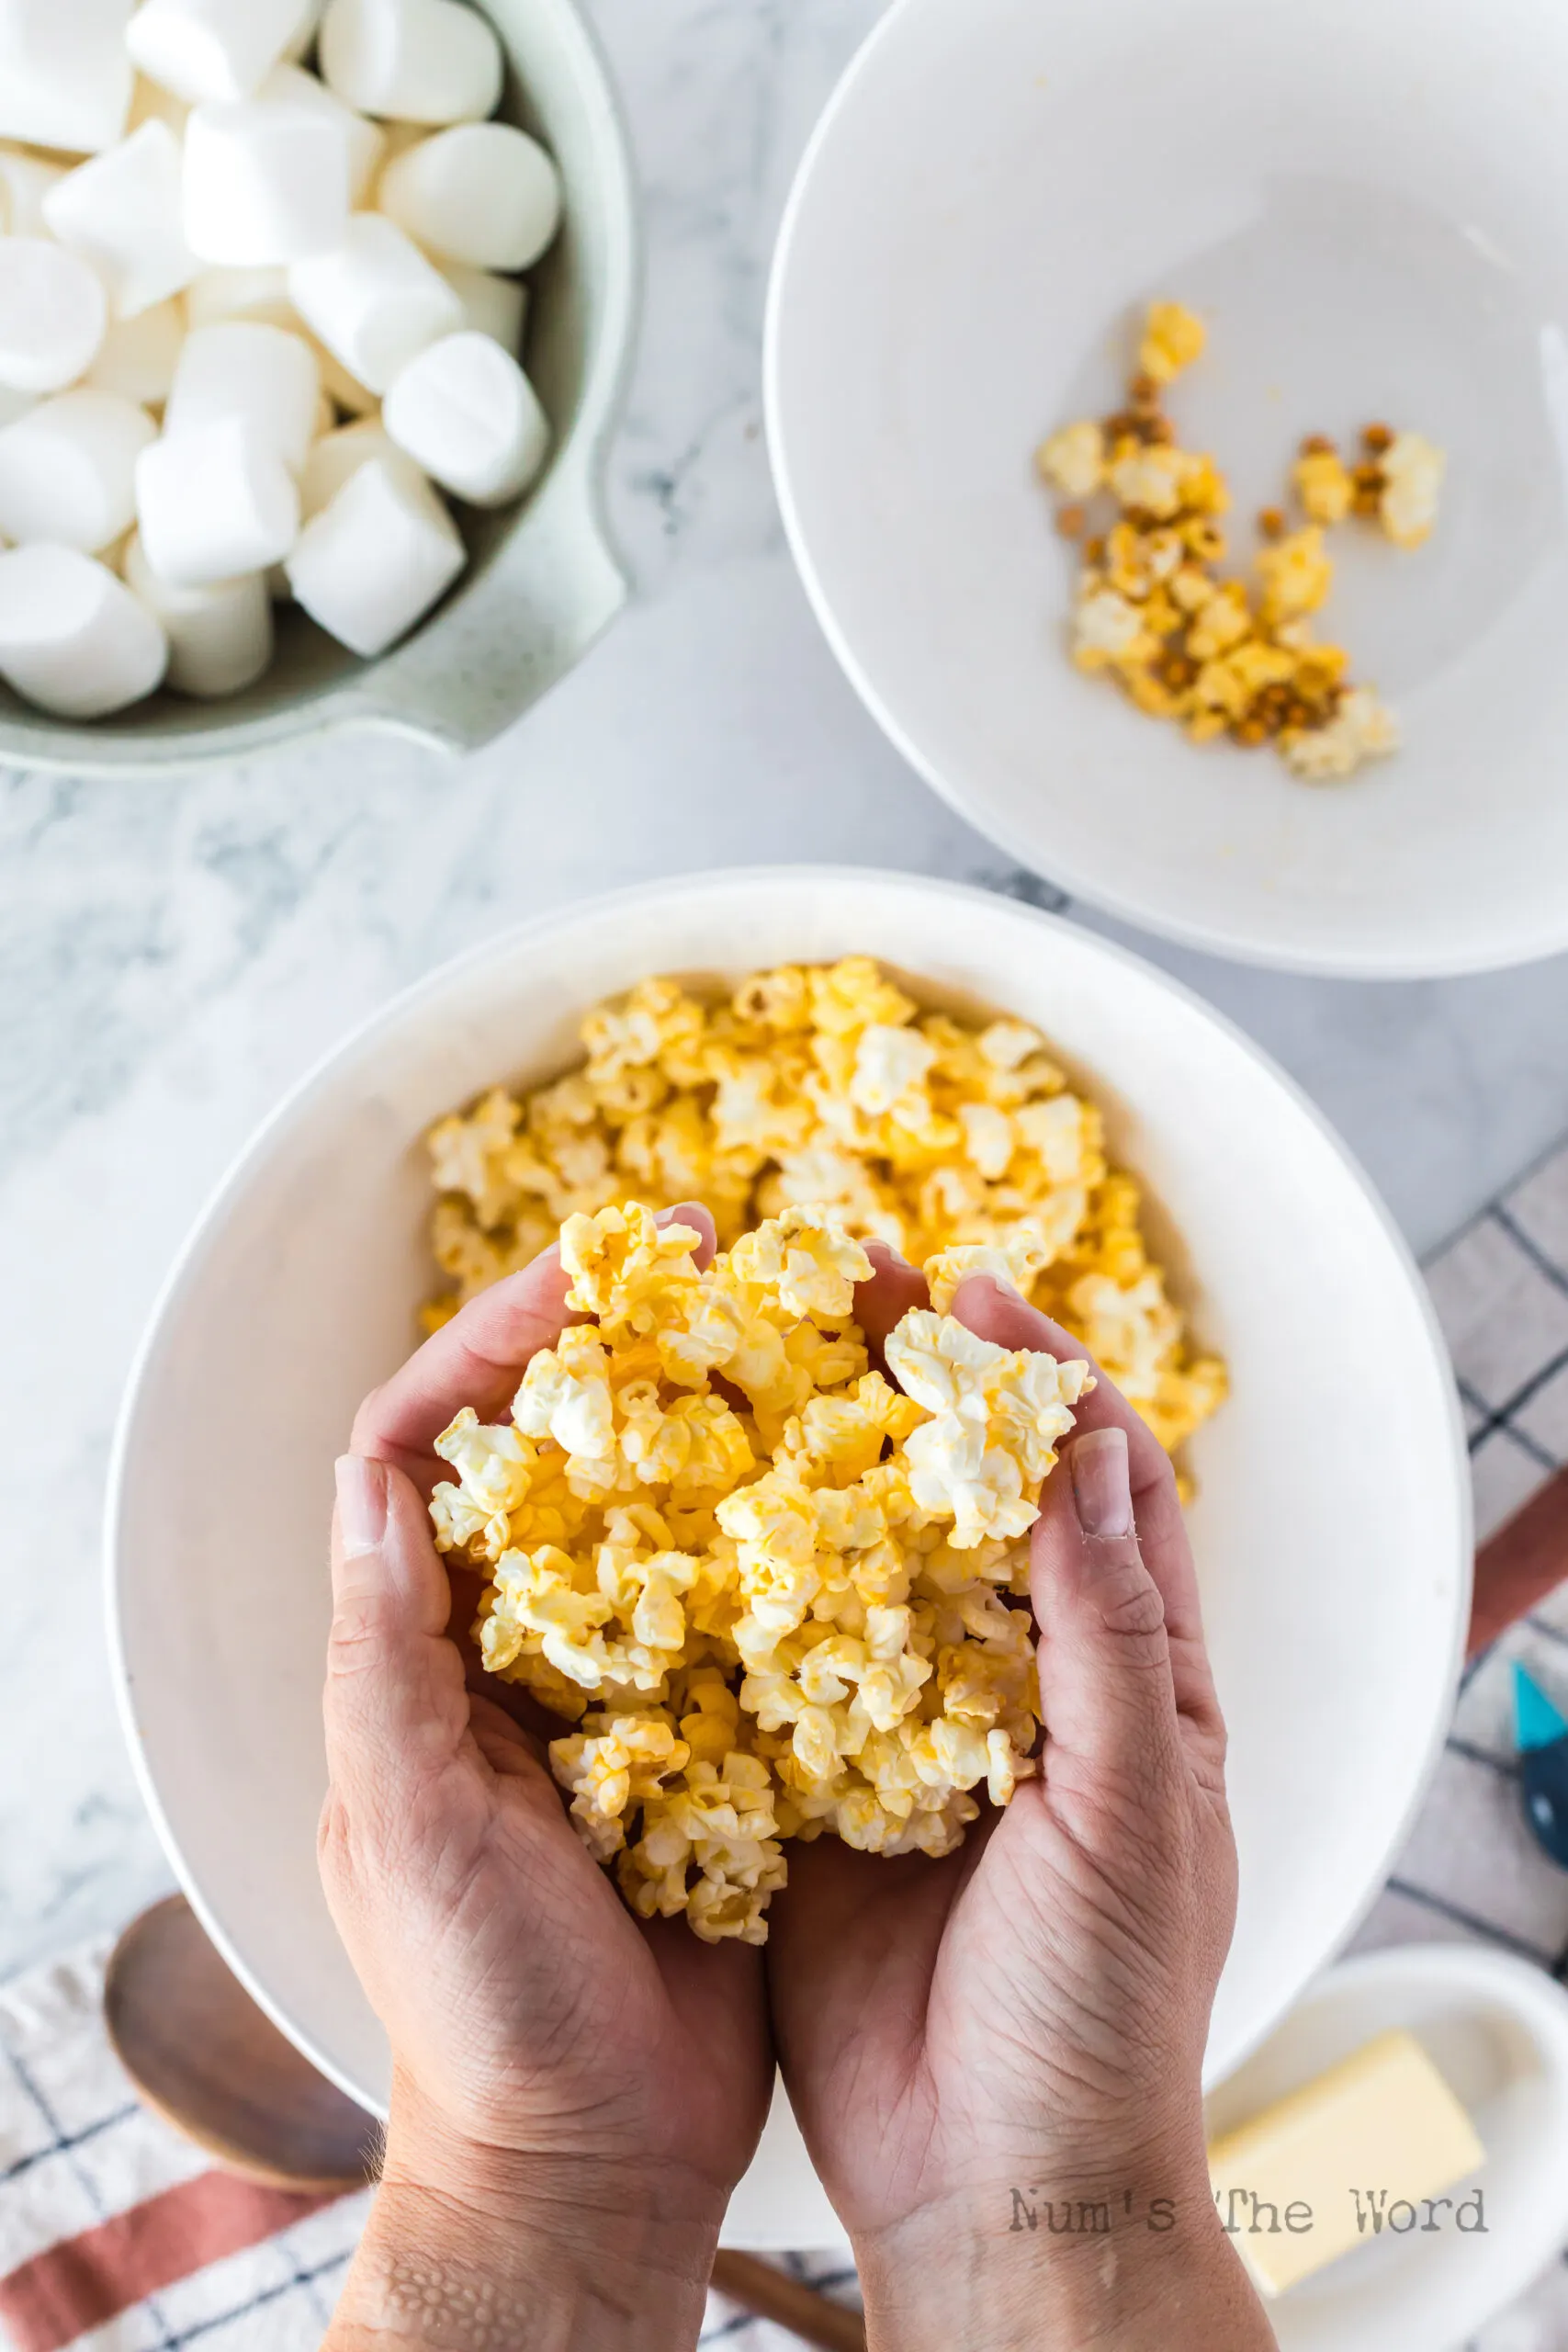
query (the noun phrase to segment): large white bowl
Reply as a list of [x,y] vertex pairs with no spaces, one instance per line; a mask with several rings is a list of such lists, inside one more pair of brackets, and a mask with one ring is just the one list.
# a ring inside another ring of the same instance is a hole
[[[1229,1357],[1235,1398],[1191,1449],[1201,1492],[1191,1513],[1215,1660],[1233,1736],[1232,1784],[1243,1868],[1240,1923],[1215,2012],[1209,2066],[1216,2080],[1245,2056],[1350,1930],[1391,1863],[1445,1724],[1469,1589],[1468,1489],[1451,1381],[1423,1289],[1383,1211],[1318,1114],[1243,1036],[1161,975],[1070,925],[977,891],[874,872],[789,870],[707,876],[621,894],[542,920],[482,947],[408,992],[324,1063],[265,1125],[216,1199],[170,1282],[136,1372],[118,1437],[109,1521],[113,1612],[126,1721],[153,1814],[204,1922],[253,1991],[323,2070],[371,2106],[386,2093],[387,2047],[336,1940],[317,1883],[313,1838],[325,1780],[319,1700],[329,1604],[324,1553],[332,1465],[359,1397],[408,1352],[414,1306],[428,1290],[426,1125],[498,1077],[538,1081],[570,1062],[581,1012],[649,972],[730,979],[762,963],[870,952],[931,1001],[1012,1011],[1040,1024],[1107,1111],[1113,1152],[1148,1180],[1161,1242],[1202,1337]],[[836,2230],[785,2115],[731,2209],[734,2244],[819,2245]]]
[[[788,534],[818,616],[845,670],[894,742],[958,809],[1038,871],[1131,921],[1206,948],[1300,970],[1405,977],[1519,963],[1568,945],[1568,665],[1561,655],[1568,597],[1568,12],[1529,0],[1324,0],[1309,13],[1251,0],[896,0],[844,77],[803,163],[780,239],[771,298],[766,370],[770,440]],[[1350,435],[1374,416],[1427,430],[1451,453],[1446,508],[1432,543],[1405,556],[1359,526],[1333,536],[1341,575],[1325,619],[1402,713],[1407,748],[1341,789],[1304,787],[1271,754],[1195,748],[1069,667],[1062,643],[1075,564],[1031,467],[1033,447],[1056,424],[1118,405],[1139,306],[1163,293],[1195,302],[1211,326],[1209,355],[1174,387],[1171,411],[1190,446],[1213,448],[1233,477],[1245,560],[1253,509],[1280,498],[1300,434]]]

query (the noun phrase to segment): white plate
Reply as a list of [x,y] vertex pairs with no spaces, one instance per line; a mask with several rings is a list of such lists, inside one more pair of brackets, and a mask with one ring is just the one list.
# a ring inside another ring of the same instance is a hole
[[1249,2063],[1211,2097],[1207,2118],[1211,2138],[1235,2128],[1393,2027],[1406,2027],[1422,2042],[1475,2122],[1486,2160],[1453,2195],[1483,2191],[1485,2232],[1443,2227],[1372,2238],[1269,2306],[1281,2352],[1441,2352],[1461,2346],[1559,2257],[1568,2225],[1568,1994],[1539,1967],[1496,1950],[1450,1943],[1399,1947],[1357,1958],[1327,1973]]
[[[1322,0],[1309,14],[1250,0],[897,0],[844,77],[802,165],[781,236],[771,296],[766,368],[770,442],[789,537],[820,620],[848,674],[894,742],[959,810],[1039,872],[1131,921],[1209,949],[1300,970],[1409,977],[1516,964],[1568,945],[1568,665],[1561,655],[1568,600],[1568,11],[1528,0]],[[1193,301],[1210,324],[1210,354],[1175,386],[1170,407],[1187,445],[1213,449],[1235,487],[1238,552],[1250,562],[1252,512],[1280,498],[1298,435],[1319,429],[1345,439],[1375,416],[1427,430],[1451,453],[1445,513],[1427,548],[1404,555],[1359,527],[1333,535],[1341,575],[1325,621],[1401,712],[1407,747],[1339,790],[1295,784],[1272,753],[1195,748],[1070,667],[1062,643],[1074,566],[1032,467],[1032,449],[1055,425],[1118,405],[1140,305],[1159,294]]]
[[[387,2047],[334,1937],[317,1883],[313,1840],[325,1775],[318,1709],[329,1603],[324,1553],[332,1465],[359,1397],[407,1353],[414,1306],[428,1292],[426,1125],[500,1077],[538,1081],[570,1063],[581,1012],[650,972],[735,977],[761,964],[866,951],[942,1001],[1006,1009],[1039,1023],[1107,1110],[1113,1151],[1147,1180],[1179,1293],[1233,1369],[1235,1399],[1191,1449],[1201,1492],[1191,1514],[1217,1669],[1233,1734],[1232,1786],[1244,1868],[1240,1927],[1214,2015],[1210,2071],[1223,2075],[1270,2027],[1351,1928],[1391,1863],[1444,1728],[1469,1589],[1468,1487],[1452,1385],[1424,1291],[1382,1210],[1319,1116],[1246,1039],[1163,976],[1070,925],[980,892],[874,872],[779,870],[663,883],[558,913],[485,945],[408,992],[322,1064],[257,1136],[215,1201],[170,1282],[136,1374],[119,1432],[110,1513],[113,1605],[127,1723],[154,1815],[204,1922],[259,1998],[323,2069],[372,2106],[385,2094]],[[782,2120],[730,2212],[731,2243],[808,2246],[837,2233],[791,2127]]]

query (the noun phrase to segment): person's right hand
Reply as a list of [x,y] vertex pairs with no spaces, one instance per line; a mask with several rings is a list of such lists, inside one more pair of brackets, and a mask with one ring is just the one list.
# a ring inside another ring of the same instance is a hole
[[[1235,1921],[1235,1859],[1224,1788],[1224,1734],[1204,1647],[1194,1568],[1170,1462],[1102,1373],[1045,1492],[1032,1546],[1045,1747],[1039,1773],[945,1860],[865,1856],[830,1838],[790,1849],[790,1883],[771,1907],[770,1997],[784,2077],[813,2157],[857,2250],[874,2344],[980,2347],[1051,2343],[1242,2350],[1274,2340],[1213,2209],[1204,2158],[1200,2075],[1212,2000]],[[981,1276],[963,1284],[951,1310],[974,1331],[1004,1345],[1083,1360],[1085,1351],[1009,1289]],[[859,1293],[856,1314],[874,1342],[925,1294],[920,1275],[883,1249],[876,1279]]]

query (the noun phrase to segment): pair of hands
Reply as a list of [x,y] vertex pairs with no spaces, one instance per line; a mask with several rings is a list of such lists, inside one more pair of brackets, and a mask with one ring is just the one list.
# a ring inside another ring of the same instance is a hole
[[[520,1691],[484,1677],[466,1634],[479,1587],[435,1554],[424,1505],[444,1470],[433,1442],[464,1403],[499,1419],[529,1361],[567,1322],[566,1280],[553,1250],[471,1303],[361,1408],[339,1476],[326,1719],[332,1785],[321,1825],[321,1868],[336,1921],[395,2052],[383,2192],[330,2342],[337,2352],[388,2339],[472,2352],[504,2346],[692,2343],[721,2218],[762,2128],[777,2055],[815,2164],[857,2249],[874,2344],[1004,2346],[1047,2342],[1181,2345],[1180,2308],[1209,2346],[1272,2343],[1213,2211],[1204,2165],[1199,2079],[1210,2007],[1235,1917],[1235,1855],[1224,1795],[1224,1733],[1204,1651],[1193,1567],[1170,1466],[1153,1436],[1101,1375],[1034,1529],[1032,1587],[1047,1743],[1043,1771],[946,1860],[860,1855],[831,1838],[792,1847],[767,1950],[703,1944],[682,1919],[638,1922],[575,1836],[544,1755],[552,1725]],[[1002,1285],[971,1279],[952,1311],[1001,1345],[1081,1357],[1078,1345]],[[875,1277],[857,1293],[857,1317],[874,1348],[926,1293],[917,1271],[874,1244]],[[1052,2232],[1066,2199],[1089,2224]],[[678,1217],[713,1238],[705,1211],[684,1205]],[[1114,2262],[1091,2214],[1111,2209]]]

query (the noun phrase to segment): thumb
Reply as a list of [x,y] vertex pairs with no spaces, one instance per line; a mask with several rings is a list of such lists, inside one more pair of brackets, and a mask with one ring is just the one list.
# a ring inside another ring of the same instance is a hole
[[337,1499],[332,1546],[333,1603],[324,1706],[329,1766],[334,1786],[349,1796],[375,1797],[378,1809],[397,1806],[424,1774],[457,1753],[468,1720],[462,1662],[456,1645],[446,1637],[452,1591],[434,1546],[424,1505],[408,1476],[386,1463],[349,1453],[336,1463]]
[[1032,1543],[1032,1593],[1040,1631],[1038,1663],[1043,1713],[1053,1748],[1083,1760],[1097,1781],[1153,1793],[1167,1783],[1181,1752],[1172,1669],[1162,1597],[1142,1557],[1134,1520],[1127,1436],[1119,1427],[1102,1427],[1078,1436],[1064,1453],[1062,1468],[1047,1481]]

